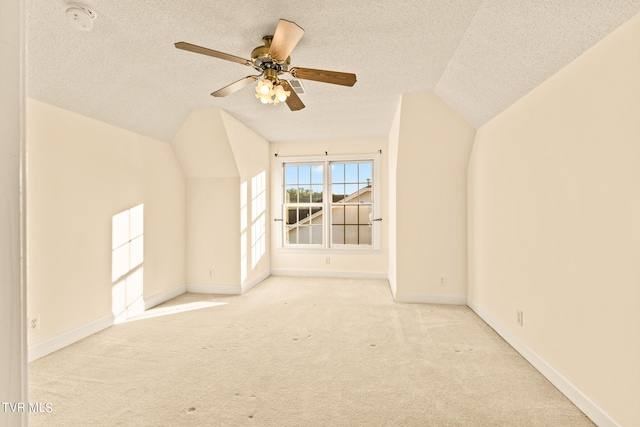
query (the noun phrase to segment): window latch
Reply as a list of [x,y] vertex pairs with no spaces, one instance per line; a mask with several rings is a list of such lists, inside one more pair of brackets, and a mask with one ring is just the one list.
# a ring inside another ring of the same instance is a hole
[[384,219],[380,218],[376,218],[376,219],[371,220],[373,221],[381,221]]

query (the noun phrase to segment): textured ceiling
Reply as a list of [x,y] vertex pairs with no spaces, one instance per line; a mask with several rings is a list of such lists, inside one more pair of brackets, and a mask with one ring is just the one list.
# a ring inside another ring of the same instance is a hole
[[[65,0],[27,0],[27,96],[169,143],[192,109],[209,107],[222,108],[270,141],[296,141],[387,136],[402,93],[433,90],[477,128],[482,125],[640,11],[640,0],[415,0],[398,2],[382,1],[259,1],[163,0],[146,1],[114,0],[82,0],[99,15],[91,32],[82,32],[72,27],[65,18]],[[184,41],[248,59],[264,35],[272,35],[279,17],[298,23],[306,33],[291,55],[293,66],[357,73],[358,82],[353,88],[303,80],[307,93],[299,96],[307,108],[292,113],[285,104],[261,105],[250,86],[224,98],[213,98],[209,93],[255,72],[249,67],[176,49],[173,42]]]

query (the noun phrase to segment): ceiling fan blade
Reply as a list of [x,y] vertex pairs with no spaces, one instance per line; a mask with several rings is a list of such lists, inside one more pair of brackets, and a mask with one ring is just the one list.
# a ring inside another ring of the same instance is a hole
[[269,54],[275,61],[286,61],[290,54],[304,34],[304,30],[293,22],[282,19],[280,19],[270,45]]
[[356,74],[330,71],[305,68],[300,68],[294,67],[289,70],[290,74],[297,78],[305,80],[310,80],[327,83],[349,86],[353,86],[356,82]]
[[305,108],[305,106],[300,99],[297,93],[293,89],[289,83],[289,82],[285,80],[280,80],[281,84],[286,91],[290,91],[290,95],[287,99],[286,102],[291,111],[297,111]]
[[248,76],[224,87],[210,94],[215,97],[224,97],[232,93],[249,85],[257,80],[261,76]]
[[195,45],[185,42],[176,42],[175,45],[176,48],[180,49],[210,56],[229,61],[238,63],[244,65],[252,65],[251,61],[249,60],[232,55]]

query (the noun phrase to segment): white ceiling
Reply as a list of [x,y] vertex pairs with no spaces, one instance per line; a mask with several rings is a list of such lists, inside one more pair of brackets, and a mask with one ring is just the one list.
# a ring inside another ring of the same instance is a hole
[[[208,107],[222,108],[270,141],[300,141],[343,138],[386,137],[402,93],[432,90],[477,128],[482,125],[640,11],[640,0],[474,0],[346,1],[342,0],[306,1],[125,0],[80,0],[98,14],[92,32],[82,32],[72,27],[65,18],[65,0],[27,0],[27,96],[169,143],[192,109]],[[213,98],[210,93],[247,75],[257,74],[249,67],[176,49],[173,42],[184,41],[249,59],[252,48],[261,45],[263,35],[272,35],[279,17],[298,23],[306,33],[291,55],[293,66],[356,73],[358,81],[353,88],[304,80],[306,94],[299,96],[307,108],[291,113],[285,104],[261,105],[250,86],[224,98]]]

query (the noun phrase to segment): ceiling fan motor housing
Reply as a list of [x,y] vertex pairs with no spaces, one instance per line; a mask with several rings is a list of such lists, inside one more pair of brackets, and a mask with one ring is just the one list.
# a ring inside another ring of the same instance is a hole
[[266,80],[270,80],[272,83],[276,83],[278,80],[278,70],[276,70],[272,68],[266,68],[264,71],[263,75]]
[[251,55],[251,61],[255,66],[265,70],[268,69],[274,69],[277,71],[286,71],[291,61],[290,55],[285,61],[279,62],[273,59],[269,54],[271,43],[274,36],[264,36],[262,40],[264,44],[253,49]]

